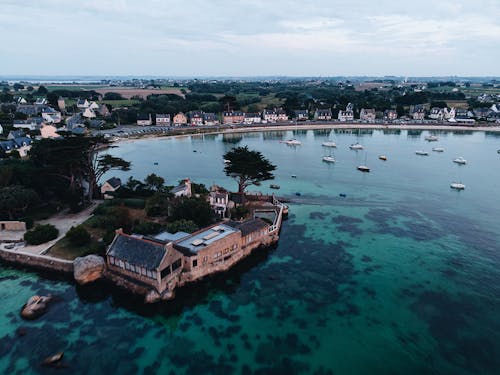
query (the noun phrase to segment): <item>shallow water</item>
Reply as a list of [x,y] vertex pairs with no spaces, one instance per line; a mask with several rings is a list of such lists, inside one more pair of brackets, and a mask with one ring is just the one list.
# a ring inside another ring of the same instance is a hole
[[[0,373],[143,374],[155,373],[176,374],[275,374],[386,374],[390,373],[495,374],[500,366],[500,236],[498,232],[500,172],[500,138],[482,133],[439,133],[440,142],[427,143],[423,138],[429,132],[389,134],[374,130],[371,134],[336,134],[329,131],[243,134],[229,137],[211,136],[139,141],[125,144],[110,151],[133,162],[133,171],[116,175],[142,178],[153,172],[164,176],[170,185],[185,177],[210,185],[214,182],[235,189],[236,184],[223,175],[222,153],[238,144],[257,149],[278,165],[275,183],[282,187],[277,193],[290,199],[290,218],[284,223],[278,247],[256,253],[230,272],[178,291],[176,300],[159,306],[146,306],[104,286],[83,289],[63,280],[52,280],[37,274],[2,266],[0,272]],[[24,322],[18,317],[19,309],[31,295],[46,293],[58,296],[48,313],[36,322]],[[43,368],[39,363],[47,356],[64,349],[63,369]],[[321,157],[329,152],[320,145],[328,138],[338,143],[334,153],[336,165],[322,163]],[[443,146],[446,152],[422,158],[414,154],[415,150]],[[450,191],[449,183],[458,179],[467,185],[465,192]],[[302,146],[292,148],[278,141],[293,137],[302,140]],[[350,151],[347,146],[359,139],[367,151]],[[368,175],[357,171],[356,166],[366,162],[373,169]],[[466,166],[457,166],[451,161],[461,155],[469,161]],[[268,181],[254,190],[270,191]],[[387,163],[376,159],[380,153],[388,156]]]

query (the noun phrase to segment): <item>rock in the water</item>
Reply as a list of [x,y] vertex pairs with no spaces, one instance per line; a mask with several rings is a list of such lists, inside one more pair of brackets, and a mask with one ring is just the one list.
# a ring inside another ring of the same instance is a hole
[[161,300],[161,296],[157,291],[152,289],[146,295],[144,301],[146,303],[155,303],[160,301]]
[[59,352],[47,358],[41,363],[48,366],[53,366],[59,363],[62,359],[64,355],[64,352]]
[[48,307],[48,303],[52,300],[52,296],[40,296],[34,295],[36,296],[31,297],[23,307],[21,313],[21,317],[25,319],[32,320],[37,318],[45,313]]
[[103,258],[99,256],[95,255],[88,255],[88,256],[76,258],[73,263],[74,269],[74,277],[77,282],[81,285],[87,284],[95,281],[101,278],[103,274],[105,267],[105,262]]

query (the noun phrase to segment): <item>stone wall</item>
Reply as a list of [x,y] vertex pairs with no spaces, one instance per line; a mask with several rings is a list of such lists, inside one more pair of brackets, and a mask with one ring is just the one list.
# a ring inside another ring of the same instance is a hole
[[25,232],[26,230],[26,226],[25,222],[17,221],[0,221],[0,233],[2,230],[9,231],[21,231]]
[[0,250],[0,260],[5,262],[40,270],[51,271],[64,274],[73,275],[73,261],[59,259],[46,256],[20,252],[21,251]]

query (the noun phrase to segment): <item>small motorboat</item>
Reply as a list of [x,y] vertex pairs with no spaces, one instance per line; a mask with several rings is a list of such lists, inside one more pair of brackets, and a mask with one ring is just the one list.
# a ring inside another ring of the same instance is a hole
[[340,192],[339,197],[345,198],[347,195],[345,193],[341,193]]
[[500,149],[499,150],[498,148],[497,153],[500,154]]
[[457,182],[454,182],[450,184],[450,188],[457,190],[463,190],[465,189],[465,185],[461,183]]
[[300,192],[296,192],[295,195],[297,196],[301,196],[301,193]]
[[322,146],[327,147],[334,147],[334,148],[336,147],[336,143],[331,141],[325,141],[327,142],[323,142],[322,145]]
[[432,148],[432,151],[437,152],[444,152],[444,148],[438,147],[434,147],[436,148]]
[[430,154],[426,151],[418,150],[414,153],[417,155],[423,156],[427,156]]
[[158,162],[154,162],[154,165],[158,165]]
[[388,158],[384,155],[380,155],[379,158],[381,160],[386,161],[387,159]]
[[364,165],[360,165],[362,166],[358,166],[357,169],[362,172],[370,172],[370,168]]
[[424,138],[425,140],[430,142],[434,141],[438,141],[439,139],[438,137],[433,135],[428,135],[430,136],[427,136]]
[[348,147],[352,150],[363,150],[364,148],[361,144],[357,143],[353,143],[355,144],[352,144]]
[[464,158],[460,156],[460,157],[457,158],[453,160],[453,162],[458,164],[463,165],[467,163],[467,162]]
[[291,174],[291,178],[297,178],[297,175],[293,174],[292,176]]
[[323,156],[322,159],[322,161],[330,163],[335,163],[335,161],[336,161],[334,157],[330,156]]
[[223,159],[224,164],[228,164],[232,162],[231,161],[227,159]]
[[272,189],[280,189],[280,186],[275,184],[271,184],[270,187]]
[[288,145],[293,145],[293,146],[297,145],[301,145],[301,141],[300,141],[296,139],[291,139],[284,142]]

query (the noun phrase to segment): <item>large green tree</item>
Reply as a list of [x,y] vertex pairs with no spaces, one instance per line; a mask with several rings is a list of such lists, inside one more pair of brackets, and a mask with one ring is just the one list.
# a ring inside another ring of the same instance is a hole
[[35,191],[31,189],[28,189],[18,185],[5,187],[0,189],[0,217],[8,217],[9,221],[15,219],[26,212],[29,208],[37,203],[39,198]]
[[273,164],[262,155],[259,151],[249,150],[247,146],[243,147],[235,147],[223,155],[224,159],[227,160],[224,171],[226,175],[235,179],[238,184],[238,192],[243,195],[245,190],[248,186],[264,181],[274,179],[274,175],[272,172],[277,168]]
[[89,137],[65,135],[62,139],[44,139],[33,144],[30,154],[30,157],[36,165],[42,168],[42,172],[61,180],[66,181],[69,190],[73,192],[82,188],[84,184],[88,184],[87,194],[86,199],[91,200],[95,197],[100,179],[107,172],[114,169],[128,170],[130,166],[129,162],[109,154],[102,154],[98,152],[108,142],[102,137]]

